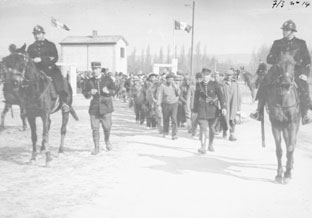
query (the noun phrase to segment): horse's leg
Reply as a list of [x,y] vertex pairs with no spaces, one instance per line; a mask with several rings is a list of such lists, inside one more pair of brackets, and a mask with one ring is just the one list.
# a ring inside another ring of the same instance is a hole
[[0,130],[3,130],[4,128],[4,122],[6,113],[8,112],[10,107],[11,107],[11,104],[7,103],[5,103],[5,106],[1,114],[1,119]]
[[62,110],[62,119],[61,134],[61,140],[59,149],[59,153],[64,153],[64,141],[66,133],[66,128],[69,118],[69,113],[67,112],[63,112]]
[[22,131],[26,131],[27,127],[26,116],[26,111],[24,107],[22,106],[20,106],[20,116],[22,120],[23,126]]
[[36,146],[37,141],[36,124],[36,117],[34,116],[29,116],[27,117],[28,121],[31,131],[32,146],[33,150],[32,151],[32,155],[30,160],[30,164],[31,162],[36,160],[37,151]]
[[286,143],[287,151],[287,155],[286,170],[284,176],[284,182],[287,183],[289,182],[292,176],[291,174],[291,170],[293,169],[294,156],[294,152],[296,143],[296,134],[297,130],[295,129],[288,129],[283,131],[284,139]]
[[278,165],[277,174],[275,178],[275,181],[279,183],[282,183],[283,170],[282,163],[282,154],[281,139],[281,131],[277,128],[272,126],[272,132],[274,137],[276,148],[276,153]]
[[49,148],[49,136],[50,120],[50,116],[48,112],[42,116],[43,129],[42,138],[42,144],[41,151],[45,151],[46,157],[46,165],[47,167],[52,160],[51,155]]

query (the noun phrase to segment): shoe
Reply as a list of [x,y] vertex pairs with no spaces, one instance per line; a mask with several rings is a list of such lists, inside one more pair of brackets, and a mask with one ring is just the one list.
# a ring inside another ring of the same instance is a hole
[[100,147],[95,147],[94,151],[91,152],[92,155],[96,155],[100,153],[99,148]]
[[62,111],[66,113],[70,111],[70,109],[68,105],[64,103],[63,103],[62,107]]
[[112,146],[110,142],[108,140],[106,143],[106,148],[109,152],[110,151],[112,150]]
[[312,121],[306,114],[303,118],[302,116],[302,125],[308,125],[306,124],[312,123]]
[[202,154],[206,154],[207,151],[204,149],[200,148],[199,150],[198,148],[198,153]]
[[224,132],[223,133],[223,137],[222,135],[223,139],[227,139],[228,135],[226,131]]
[[230,134],[229,141],[236,141],[238,139],[233,135],[235,134]]
[[214,145],[210,145],[209,144],[208,149],[210,152],[214,152],[215,150],[213,146]]
[[175,135],[173,135],[172,138],[172,140],[175,140],[179,138]]
[[261,116],[259,112],[257,110],[255,113],[251,113],[250,116],[251,118],[256,120],[261,121]]

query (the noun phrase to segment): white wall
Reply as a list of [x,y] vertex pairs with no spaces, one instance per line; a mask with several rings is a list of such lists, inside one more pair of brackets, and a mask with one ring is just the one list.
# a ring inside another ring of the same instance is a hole
[[77,68],[77,70],[81,71],[86,70],[88,69],[87,64],[88,66],[87,57],[87,46],[85,45],[63,45],[61,48],[61,62],[66,63],[72,63],[76,64]]
[[[68,63],[72,63],[76,64],[78,72],[79,71],[91,70],[91,62],[98,61],[96,62],[101,62],[103,68],[108,68],[112,72],[120,72],[127,73],[127,48],[125,43],[123,40],[119,40],[117,44],[105,44],[83,45],[62,45],[61,52],[62,52],[61,57],[61,62]],[[125,54],[124,58],[121,58],[120,53],[120,49],[121,47],[125,48]]]
[[110,71],[115,72],[116,69],[115,64],[115,58],[114,60],[115,54],[115,45],[109,44],[107,45],[89,45],[88,47],[89,61],[88,59],[89,64],[89,68],[87,69],[91,69],[91,62],[96,61],[101,62],[102,66],[102,68],[108,68],[109,70]]

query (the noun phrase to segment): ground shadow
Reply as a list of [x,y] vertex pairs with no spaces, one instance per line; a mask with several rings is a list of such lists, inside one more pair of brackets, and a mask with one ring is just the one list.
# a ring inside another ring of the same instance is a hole
[[184,157],[161,156],[148,154],[140,154],[140,157],[146,157],[154,159],[163,163],[161,164],[148,167],[154,170],[158,170],[174,174],[182,174],[186,171],[205,172],[224,175],[250,181],[267,182],[272,183],[275,181],[267,178],[255,177],[250,177],[238,175],[239,170],[233,169],[234,168],[242,168],[263,169],[272,171],[272,175],[274,171],[272,168],[268,168],[267,165],[251,164],[247,162],[240,162],[234,161],[229,158],[222,158],[213,156],[203,155],[196,155]]

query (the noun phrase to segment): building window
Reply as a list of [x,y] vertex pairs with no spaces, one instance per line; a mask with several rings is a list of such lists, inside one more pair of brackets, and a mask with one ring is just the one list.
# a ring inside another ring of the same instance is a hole
[[120,56],[121,58],[125,58],[125,48],[120,48]]

